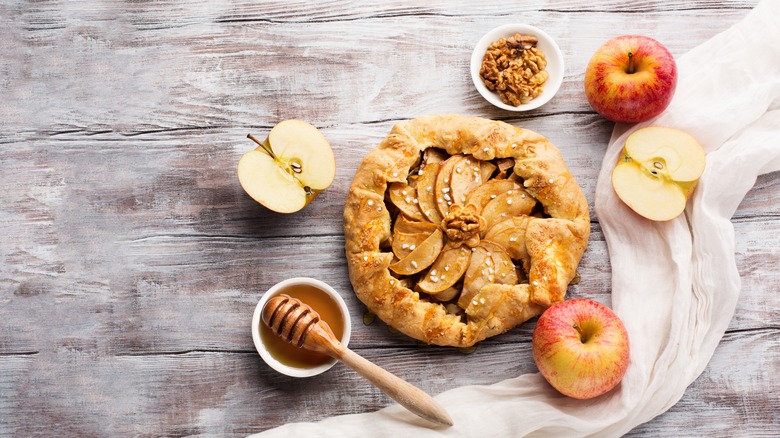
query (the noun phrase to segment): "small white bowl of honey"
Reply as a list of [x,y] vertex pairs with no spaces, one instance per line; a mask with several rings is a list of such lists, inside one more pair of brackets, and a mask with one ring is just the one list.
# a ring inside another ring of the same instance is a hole
[[274,333],[262,320],[262,311],[269,299],[282,294],[295,298],[308,305],[319,314],[320,318],[328,324],[336,337],[346,347],[351,335],[351,320],[347,306],[338,292],[327,284],[319,280],[303,277],[298,277],[282,281],[271,287],[261,298],[256,306],[252,320],[252,335],[255,347],[261,357],[270,367],[283,374],[293,377],[311,377],[325,372],[338,361],[324,354],[309,351],[291,344]]

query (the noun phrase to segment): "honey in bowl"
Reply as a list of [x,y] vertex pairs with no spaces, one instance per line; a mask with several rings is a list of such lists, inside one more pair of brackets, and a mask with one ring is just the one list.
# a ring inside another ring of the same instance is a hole
[[[344,332],[344,320],[338,303],[324,291],[315,286],[307,284],[293,284],[278,291],[278,294],[284,294],[301,301],[309,306],[318,313],[321,319],[329,325],[337,339],[343,340]],[[267,351],[278,361],[288,366],[298,368],[312,368],[326,363],[333,359],[326,355],[300,348],[274,334],[266,324],[260,321],[260,336]]]

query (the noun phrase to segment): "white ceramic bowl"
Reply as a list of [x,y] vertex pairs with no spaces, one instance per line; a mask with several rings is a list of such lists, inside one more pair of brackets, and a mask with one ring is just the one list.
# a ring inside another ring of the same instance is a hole
[[[556,94],[561,85],[564,75],[564,62],[562,54],[558,45],[549,35],[536,27],[524,24],[507,24],[496,28],[484,35],[476,45],[472,53],[470,66],[473,83],[481,95],[489,102],[495,106],[510,111],[526,111],[537,108],[546,103]],[[500,39],[512,36],[516,33],[535,36],[539,39],[537,46],[544,54],[547,61],[546,69],[549,73],[549,77],[545,84],[542,94],[527,103],[516,106],[504,104],[497,92],[490,91],[483,82],[479,73],[484,55],[488,47],[491,43]]]
[[337,305],[340,310],[343,322],[343,334],[340,341],[344,346],[348,345],[351,334],[351,320],[347,306],[338,292],[326,283],[312,278],[299,277],[284,280],[270,288],[260,299],[253,314],[251,331],[255,347],[261,357],[270,367],[283,374],[293,377],[310,377],[323,373],[332,367],[338,360],[332,359],[323,364],[307,368],[291,366],[281,362],[269,352],[264,343],[260,333],[260,328],[263,323],[262,318],[262,310],[269,299],[296,285],[307,285],[315,287],[330,296]]

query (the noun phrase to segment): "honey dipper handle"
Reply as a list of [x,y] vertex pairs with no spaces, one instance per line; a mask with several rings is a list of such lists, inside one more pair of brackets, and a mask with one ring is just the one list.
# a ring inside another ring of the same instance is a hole
[[339,344],[335,356],[344,363],[364,377],[405,408],[419,416],[427,420],[441,425],[452,426],[453,422],[447,411],[425,392],[364,358],[345,347]]

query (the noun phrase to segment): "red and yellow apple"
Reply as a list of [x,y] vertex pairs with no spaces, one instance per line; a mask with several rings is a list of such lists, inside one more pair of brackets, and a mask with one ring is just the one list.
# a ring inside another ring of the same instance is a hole
[[621,320],[610,308],[592,300],[584,299],[573,299],[557,303],[546,310],[537,321],[532,337],[532,347],[534,360],[542,376],[558,391],[567,396],[578,399],[589,399],[609,392],[621,381],[627,369],[629,361],[629,342],[627,332]]
[[584,82],[587,99],[594,110],[611,121],[632,123],[648,120],[658,115],[665,110],[671,101],[677,84],[677,70],[674,58],[666,48],[656,40],[645,36],[628,35],[614,38],[608,41],[596,51],[587,65]]
[[706,159],[704,151],[695,138],[683,131],[667,127],[653,126],[640,129],[629,135],[612,175],[612,184],[619,198],[638,214],[652,220],[659,221],[671,220],[682,213],[704,170]]
[[257,148],[245,153],[239,161],[237,170],[239,181],[244,190],[256,201],[271,210],[280,213],[292,213],[302,209],[331,184],[335,177],[335,158],[329,143],[317,128],[303,121],[297,120],[286,120],[279,123],[272,128],[266,140],[261,142],[249,133],[248,137],[258,144]]

